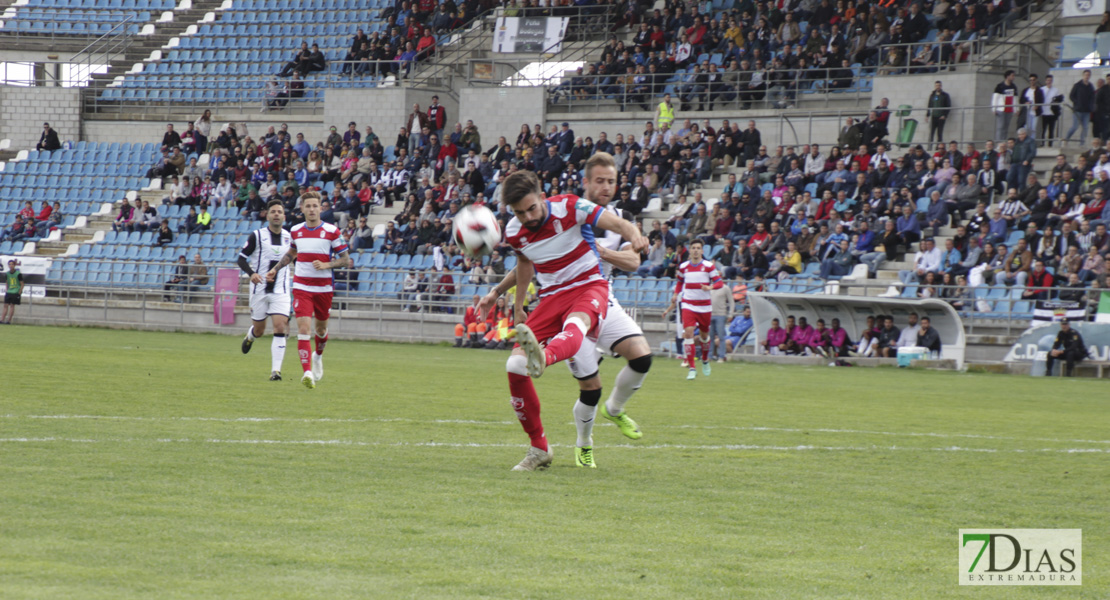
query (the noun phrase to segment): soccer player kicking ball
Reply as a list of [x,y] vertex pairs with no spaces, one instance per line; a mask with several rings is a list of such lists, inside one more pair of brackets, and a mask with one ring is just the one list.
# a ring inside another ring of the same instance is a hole
[[700,240],[694,240],[688,243],[689,260],[681,264],[676,271],[676,286],[674,294],[668,306],[663,313],[664,320],[681,297],[681,312],[684,331],[684,344],[687,363],[689,367],[688,380],[696,379],[696,352],[694,336],[694,328],[698,328],[700,333],[699,340],[703,374],[709,376],[711,372],[709,361],[710,340],[709,335],[712,309],[711,290],[721,288],[724,284],[713,263],[702,258],[703,244]]
[[269,281],[263,276],[276,266],[291,246],[291,233],[282,228],[285,218],[284,206],[280,200],[271,200],[267,206],[266,217],[268,225],[251,233],[242,247],[238,260],[239,267],[250,279],[250,304],[252,323],[241,345],[243,354],[248,354],[255,340],[265,334],[267,315],[272,319],[274,333],[271,348],[271,381],[281,381],[281,369],[286,347],[286,339],[290,309],[290,295],[288,271],[282,271]]
[[[580,396],[573,409],[578,436],[575,451],[576,466],[596,468],[592,447],[592,431],[602,391],[598,368],[600,360],[599,345],[627,359],[628,363],[617,376],[614,388],[602,409],[602,415],[616,424],[624,436],[639,440],[643,435],[635,421],[625,413],[624,406],[642,384],[651,365],[652,353],[642,331],[623,309],[610,291],[607,310],[595,332],[587,335],[578,352],[566,362],[580,386]],[[604,211],[624,220],[621,210],[608,206],[616,190],[616,169],[614,160],[608,153],[597,152],[587,161],[585,169],[586,179],[585,185],[586,199],[603,207]],[[602,237],[594,238],[592,225],[582,224],[586,239],[595,239],[603,273],[608,280],[613,264],[624,271],[635,271],[640,262],[639,253],[631,250],[620,233],[613,231],[603,231]],[[479,311],[483,313],[494,305],[497,298],[517,283],[515,271],[507,274],[503,281],[479,301]]]
[[[318,192],[306,192],[300,197],[301,208],[306,221],[292,228],[290,248],[277,264],[266,273],[266,282],[275,281],[278,271],[295,261],[293,281],[293,306],[298,328],[298,353],[304,372],[301,381],[309,390],[314,388],[323,375],[322,355],[328,338],[328,322],[333,294],[333,268],[347,268],[350,264],[348,249],[337,226],[320,221],[321,201]],[[315,353],[311,348],[312,319],[315,318]]]
[[529,316],[523,312],[523,294],[516,294],[514,310],[518,343],[506,365],[513,408],[532,442],[527,455],[513,470],[530,471],[549,466],[553,457],[540,418],[540,402],[531,379],[540,377],[547,366],[570,358],[577,354],[587,334],[595,333],[608,308],[609,284],[602,275],[595,243],[582,226],[586,224],[621,234],[637,253],[645,248],[648,242],[632,224],[588,201],[571,195],[562,195],[544,200],[541,183],[532,171],[522,171],[510,175],[503,183],[502,197],[515,215],[505,228],[506,241],[518,254],[516,282],[530,282],[535,271],[540,285],[540,303]]

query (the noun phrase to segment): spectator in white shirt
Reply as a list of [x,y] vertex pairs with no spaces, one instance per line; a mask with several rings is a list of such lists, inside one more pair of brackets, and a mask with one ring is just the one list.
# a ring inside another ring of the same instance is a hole
[[908,284],[914,281],[922,282],[928,272],[939,272],[942,266],[943,254],[940,249],[936,248],[933,238],[929,237],[921,241],[919,250],[914,257],[914,266],[912,270],[903,270],[899,272],[899,278],[904,284]]

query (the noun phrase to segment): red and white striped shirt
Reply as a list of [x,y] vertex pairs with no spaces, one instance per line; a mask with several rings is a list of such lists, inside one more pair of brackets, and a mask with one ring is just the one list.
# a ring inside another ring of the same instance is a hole
[[539,296],[544,297],[596,281],[604,281],[595,240],[591,230],[583,231],[582,224],[596,226],[603,211],[602,207],[573,195],[559,195],[546,200],[548,216],[539,231],[532,231],[524,227],[515,216],[508,224],[505,231],[506,243],[533,263],[540,287]]
[[346,252],[348,248],[341,235],[339,228],[323,221],[318,227],[310,228],[303,223],[297,225],[291,229],[291,246],[297,253],[294,270],[293,289],[314,293],[332,293],[333,276],[332,269],[317,270],[312,263],[317,260],[327,262],[333,257]]
[[681,294],[681,308],[692,312],[705,313],[712,312],[711,292],[702,288],[703,285],[710,285],[712,289],[721,288],[724,284],[713,263],[704,259],[698,263],[687,261],[681,264],[676,271],[676,283],[675,294]]

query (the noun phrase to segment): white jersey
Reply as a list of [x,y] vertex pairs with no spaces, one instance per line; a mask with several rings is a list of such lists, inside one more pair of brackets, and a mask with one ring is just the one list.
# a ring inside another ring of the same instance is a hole
[[[280,260],[289,250],[292,238],[290,232],[284,229],[278,234],[271,232],[268,227],[264,227],[250,233],[247,239],[241,248],[240,257],[246,260],[252,271],[263,275],[277,265]],[[251,284],[250,291],[251,295],[274,293],[286,295],[290,294],[289,269],[281,269],[276,274],[273,282],[265,282],[261,284]]]
[[[614,252],[619,251],[630,244],[624,241],[621,233],[599,229],[595,230],[590,224],[582,225],[583,235],[588,240],[592,239],[596,246],[602,247]],[[600,263],[603,275],[607,279],[611,280],[613,266],[609,263],[603,260]],[[620,218],[624,219],[623,211],[614,207],[611,204],[603,207],[603,211],[609,212]],[[600,238],[596,235],[600,233]]]

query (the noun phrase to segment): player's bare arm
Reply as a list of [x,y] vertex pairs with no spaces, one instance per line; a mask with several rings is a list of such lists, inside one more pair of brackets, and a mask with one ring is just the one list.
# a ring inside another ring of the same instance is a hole
[[[534,272],[534,267],[531,261],[524,256],[520,254],[514,272],[517,282],[531,282]],[[527,292],[519,285],[514,300],[514,315],[516,323],[524,323],[526,319],[526,315],[523,309],[525,296]]]
[[277,272],[295,261],[297,254],[296,249],[291,247],[287,252],[271,270],[266,273],[266,282],[271,282],[275,280]]
[[313,267],[318,270],[335,269],[340,269],[348,267],[351,263],[348,251],[344,251],[339,257],[334,260],[326,262],[317,260],[313,261]]
[[617,251],[610,250],[599,244],[598,248],[600,259],[623,271],[630,272],[634,271],[639,268],[641,262],[639,253],[628,248]]
[[679,293],[674,293],[669,303],[662,313],[662,318],[666,319],[668,314],[674,309],[676,305],[679,298]]
[[485,318],[488,310],[495,305],[497,299],[504,294],[510,289],[516,285],[517,278],[515,268],[508,272],[501,281],[484,296],[480,299],[477,307],[479,318]]
[[630,245],[632,250],[638,253],[644,251],[648,246],[647,238],[643,236],[634,224],[610,212],[603,212],[600,216],[597,222],[597,226],[602,229],[620,234]]

